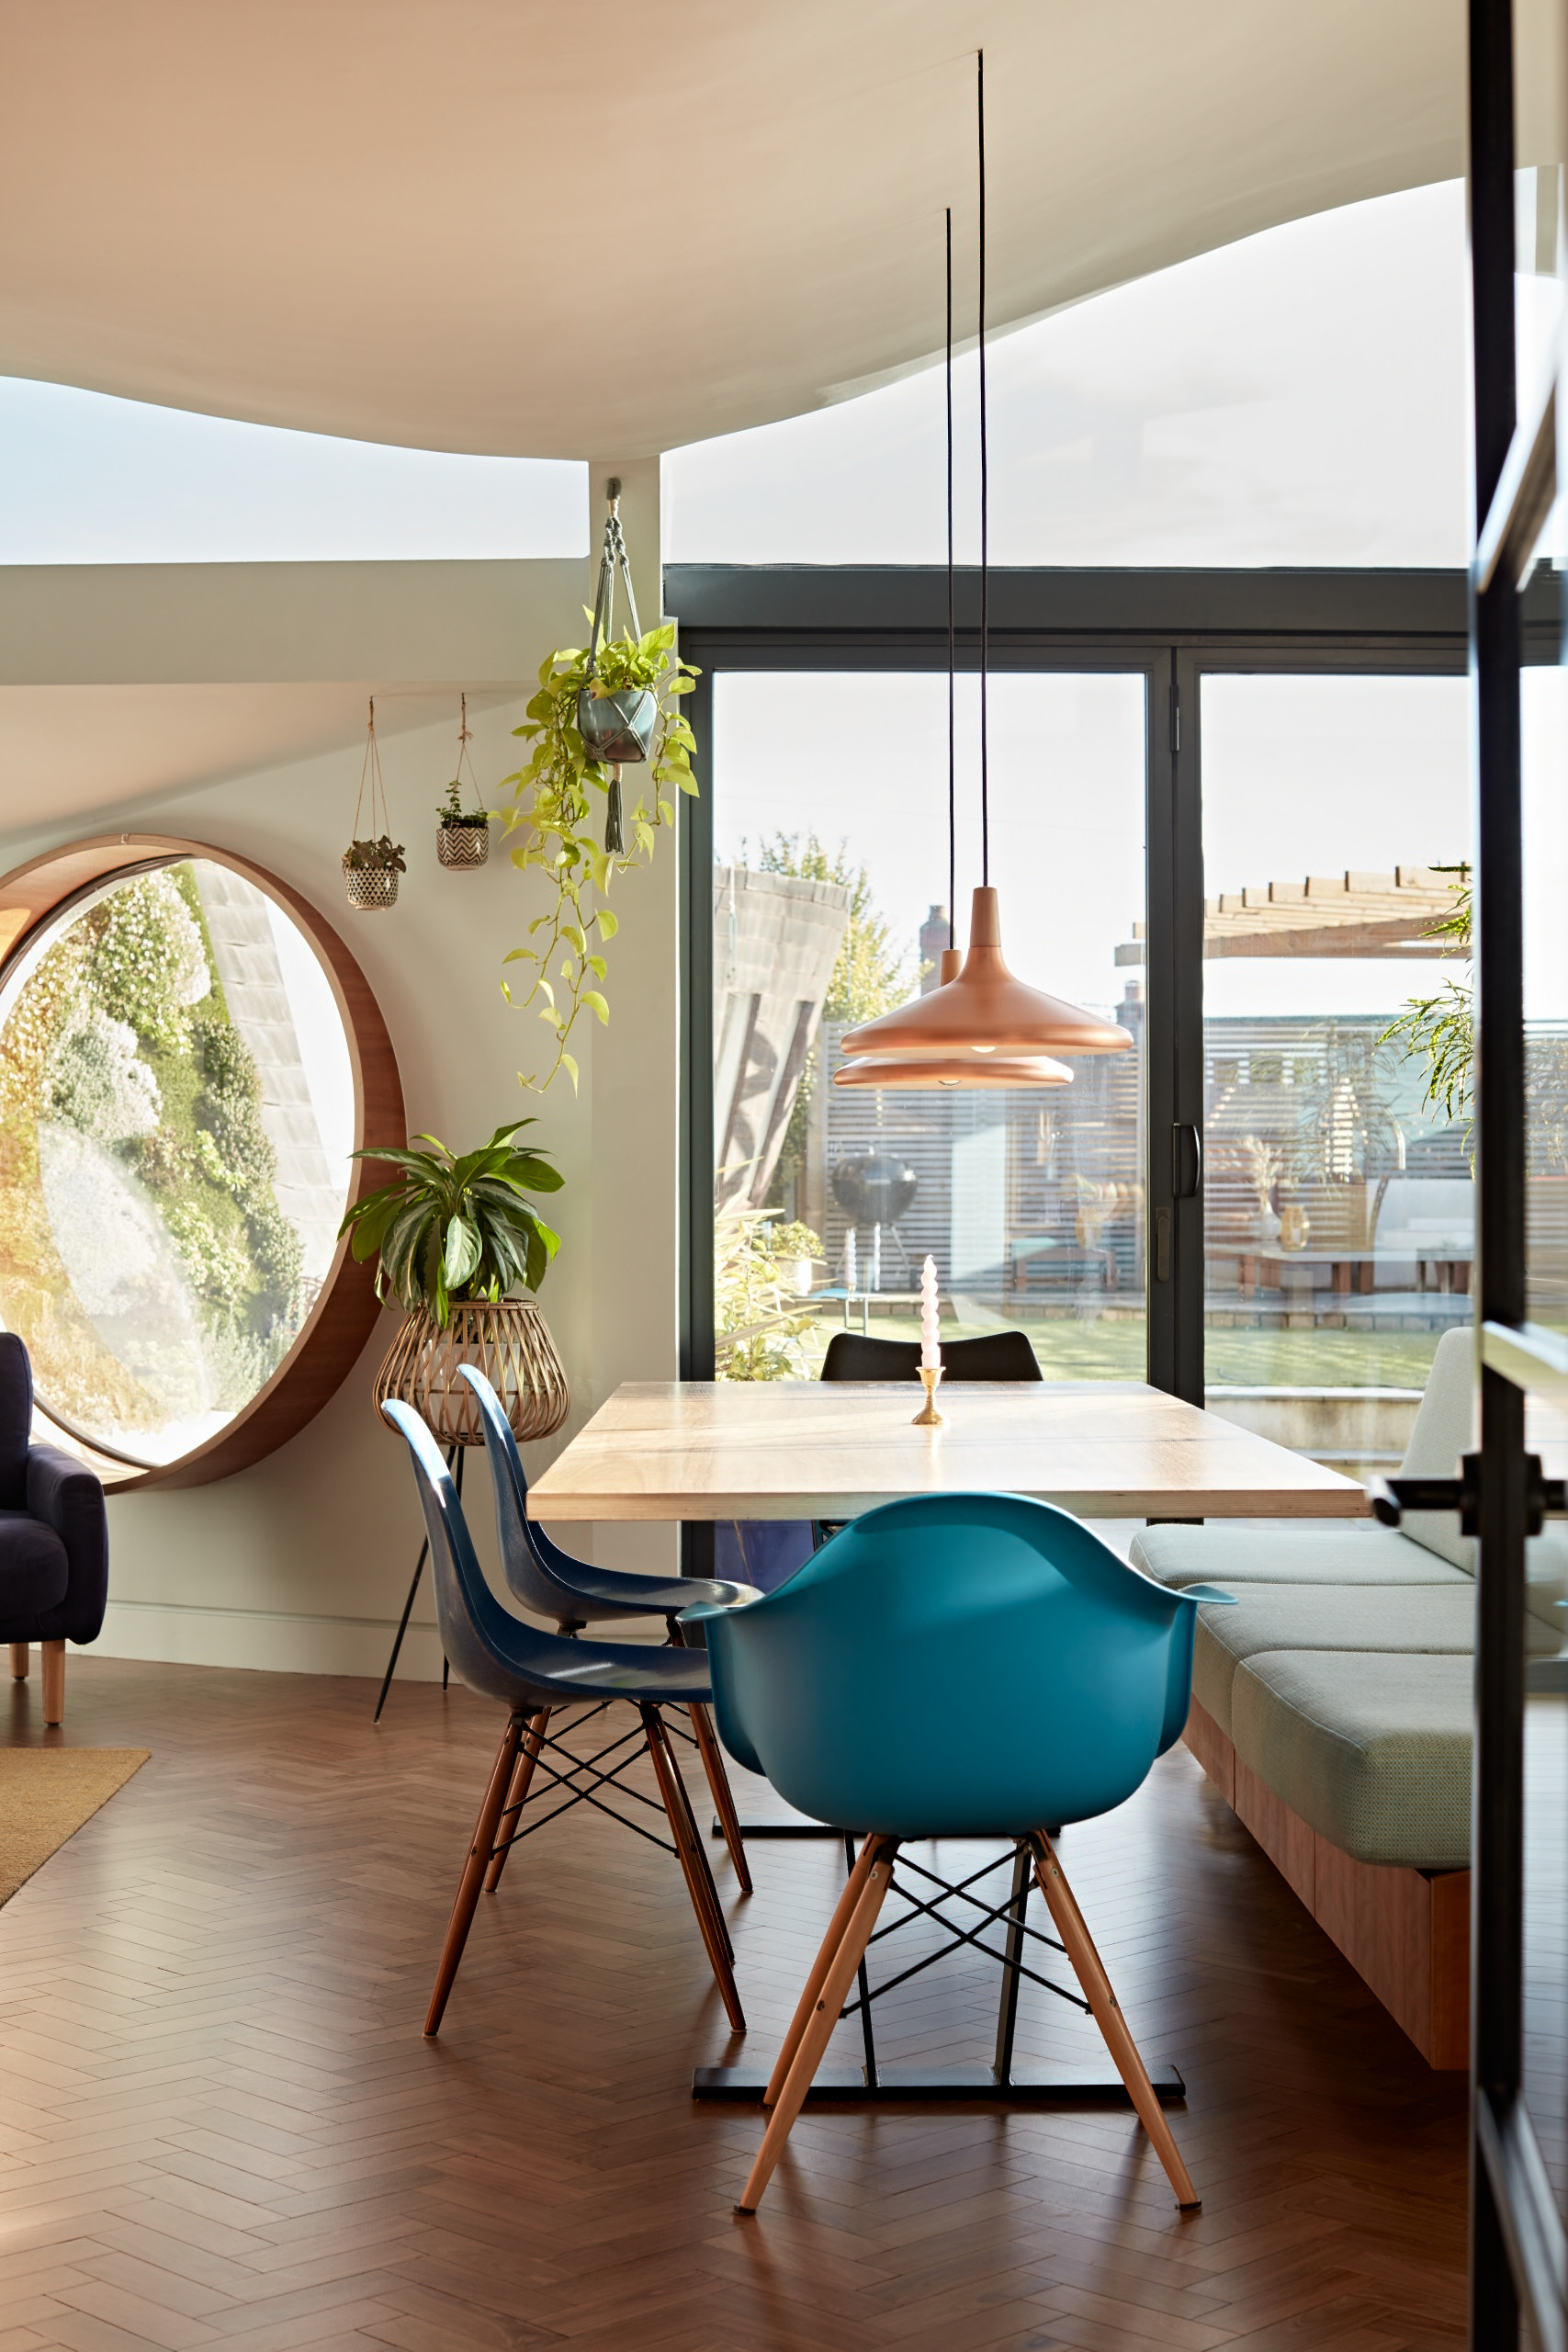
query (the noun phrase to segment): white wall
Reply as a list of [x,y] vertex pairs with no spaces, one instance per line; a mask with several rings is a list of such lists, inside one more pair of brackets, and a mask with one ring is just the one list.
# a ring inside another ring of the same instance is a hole
[[[434,808],[453,763],[459,676],[453,676],[450,723],[386,738],[381,757],[395,833],[410,849],[397,908],[367,916],[346,906],[338,861],[348,836],[361,763],[360,744],[223,783],[114,802],[97,815],[0,833],[0,871],[77,834],[111,826],[170,832],[238,852],[272,870],[321,908],[348,940],[381,1004],[398,1056],[410,1125],[465,1148],[511,1115],[532,1111],[568,1182],[549,1208],[564,1243],[540,1300],[572,1380],[573,1412],[565,1432],[528,1453],[536,1473],[621,1378],[673,1376],[675,1342],[676,842],[661,839],[654,873],[626,878],[615,896],[622,924],[605,981],[614,1025],[581,1041],[581,1095],[561,1078],[541,1101],[521,1094],[516,1071],[538,1067],[532,1016],[508,1008],[500,992],[502,956],[547,899],[540,878],[517,875],[500,842],[478,874],[450,875],[435,863]],[[110,1500],[111,1602],[100,1647],[118,1655],[276,1668],[380,1674],[421,1533],[405,1454],[370,1405],[371,1377],[397,1327],[389,1312],[347,1384],[300,1436],[255,1468],[202,1488],[131,1493]],[[559,564],[502,566],[513,675],[529,675],[553,644],[581,642],[592,571]],[[357,618],[353,675],[438,676],[458,669],[450,625],[427,662],[405,610],[395,651]],[[646,627],[657,612],[657,469],[627,467],[626,530],[650,584],[638,583]],[[474,764],[488,795],[523,752],[511,737],[528,689],[513,704],[471,715]],[[399,1671],[438,1675],[441,1657],[425,1586]],[[607,1531],[603,1556],[653,1566],[672,1560],[671,1536],[651,1529],[640,1539]],[[287,594],[288,567],[239,567],[248,611]],[[489,1480],[478,1453],[468,1463],[472,1523],[491,1557]],[[35,676],[78,676],[50,640],[28,647]],[[285,680],[304,664],[278,615],[276,667]],[[56,576],[49,588],[60,631],[71,631],[69,583]],[[224,675],[224,651],[204,632],[198,674]],[[476,674],[496,684],[493,645],[476,651]],[[170,579],[170,607],[188,598],[189,581]],[[314,661],[332,616],[314,615]],[[597,1550],[600,1531],[582,1530],[582,1550]],[[147,663],[168,674],[166,650]]]

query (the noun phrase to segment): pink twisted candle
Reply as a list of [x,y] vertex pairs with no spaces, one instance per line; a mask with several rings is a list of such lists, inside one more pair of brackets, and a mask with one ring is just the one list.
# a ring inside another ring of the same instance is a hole
[[939,1340],[938,1277],[935,1258],[928,1254],[923,1262],[920,1284],[921,1354],[921,1370],[934,1370],[941,1367],[942,1361]]

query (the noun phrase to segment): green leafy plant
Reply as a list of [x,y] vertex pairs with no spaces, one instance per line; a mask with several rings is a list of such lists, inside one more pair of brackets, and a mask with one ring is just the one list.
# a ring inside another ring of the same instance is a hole
[[819,1261],[823,1259],[823,1244],[817,1233],[802,1222],[796,1220],[766,1230],[762,1238],[771,1255],[776,1261],[807,1259]]
[[[353,1256],[361,1262],[377,1256],[377,1295],[394,1297],[407,1308],[425,1307],[440,1328],[446,1328],[453,1304],[478,1299],[499,1301],[516,1286],[537,1290],[559,1245],[559,1237],[539,1218],[525,1194],[557,1192],[565,1182],[543,1149],[519,1148],[512,1138],[533,1119],[501,1125],[486,1144],[459,1159],[433,1135],[412,1137],[410,1149],[367,1148],[353,1156],[392,1163],[400,1173],[347,1210],[339,1231],[351,1234]],[[428,1153],[412,1148],[421,1143],[434,1147]]]
[[457,777],[448,784],[445,799],[437,808],[438,820],[443,826],[453,827],[486,826],[490,821],[490,811],[482,806],[465,810],[462,797],[462,778]]
[[[1423,1108],[1440,1109],[1450,1121],[1472,1118],[1473,1100],[1474,1023],[1471,989],[1448,978],[1433,996],[1409,1000],[1404,1012],[1381,1035],[1377,1043],[1400,1045],[1407,1057],[1423,1057],[1427,1065]],[[1469,956],[1472,935],[1472,894],[1468,864],[1433,867],[1433,871],[1455,876],[1453,910],[1422,937],[1445,944],[1443,952]]]
[[386,870],[402,873],[407,871],[403,845],[394,844],[388,834],[375,839],[353,841],[341,860],[345,870]]
[[[511,854],[515,866],[543,872],[554,889],[550,906],[529,924],[530,945],[516,947],[504,960],[534,967],[530,986],[518,1001],[523,1010],[534,1004],[553,1035],[554,1057],[544,1075],[520,1076],[524,1086],[542,1093],[563,1069],[576,1089],[580,1068],[568,1045],[579,1015],[586,1009],[603,1024],[608,1022],[604,949],[615,936],[619,922],[606,902],[615,876],[652,861],[658,830],[673,823],[672,790],[696,795],[691,760],[696,743],[679,700],[693,690],[697,672],[675,656],[673,623],[636,637],[623,636],[601,644],[592,679],[588,649],[557,650],[539,667],[539,690],[528,704],[525,722],[513,731],[533,746],[525,765],[502,782],[513,793],[513,808],[503,814],[507,831],[522,835]],[[603,811],[612,779],[609,765],[589,755],[577,724],[578,696],[585,688],[600,699],[628,687],[650,689],[658,698],[658,718],[646,770],[653,800],[640,794],[625,822],[629,847],[620,854],[602,848]]]

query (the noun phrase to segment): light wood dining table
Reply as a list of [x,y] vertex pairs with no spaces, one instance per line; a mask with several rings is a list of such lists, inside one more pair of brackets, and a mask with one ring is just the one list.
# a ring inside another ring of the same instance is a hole
[[938,1390],[939,1428],[913,1426],[923,1394],[917,1384],[636,1382],[621,1385],[528,1490],[528,1516],[544,1521],[848,1520],[900,1497],[963,1491],[1006,1491],[1046,1500],[1086,1519],[1359,1518],[1369,1510],[1363,1487],[1337,1472],[1141,1382],[962,1383]]
[[[1086,1520],[1353,1519],[1369,1513],[1364,1488],[1340,1474],[1141,1382],[963,1383],[939,1391],[940,1426],[913,1425],[924,1395],[917,1383],[630,1383],[621,1385],[527,1491],[528,1516],[548,1521],[846,1521],[901,1497],[980,1490],[1015,1492],[1054,1503]],[[995,2055],[989,2065],[891,2067],[878,2063],[870,2020],[873,1994],[863,1962],[859,1983],[864,2065],[820,2069],[811,2101],[902,2099],[1039,2105],[1126,2104],[1121,2075],[1075,2067],[1021,2077],[1012,2064],[1029,1883],[1015,1867],[1012,1891],[987,1916],[1006,1939]],[[768,2078],[754,2065],[697,2067],[692,2094],[702,2101],[760,2103]],[[844,1832],[789,1813],[744,1822],[748,1836],[843,1837],[850,1865],[854,1843]],[[1177,2068],[1151,2066],[1151,2082],[1162,2104],[1185,2096]]]

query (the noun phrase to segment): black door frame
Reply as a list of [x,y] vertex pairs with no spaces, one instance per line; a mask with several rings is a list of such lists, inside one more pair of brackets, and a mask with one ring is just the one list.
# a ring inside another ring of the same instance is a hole
[[[1148,1376],[1153,1384],[1199,1404],[1203,1396],[1201,1189],[1179,1198],[1182,1170],[1172,1131],[1202,1125],[1202,865],[1200,776],[1201,678],[1220,672],[1463,674],[1469,656],[1467,578],[1459,571],[1080,571],[1019,570],[992,574],[992,668],[1141,672],[1146,682],[1146,988]],[[665,605],[680,619],[682,653],[703,670],[690,709],[700,747],[712,742],[713,679],[723,672],[939,671],[946,665],[945,572],[937,567],[676,566],[665,570]],[[712,1378],[711,1074],[713,798],[706,791],[682,808],[682,1234],[680,1363],[684,1378]],[[1562,622],[1555,576],[1541,576],[1524,601],[1529,659],[1556,661]],[[977,575],[964,569],[957,578],[958,662],[968,671],[978,664]],[[1160,1278],[1159,1217],[1169,1218],[1169,1279]],[[701,782],[711,780],[705,753],[696,763]]]

